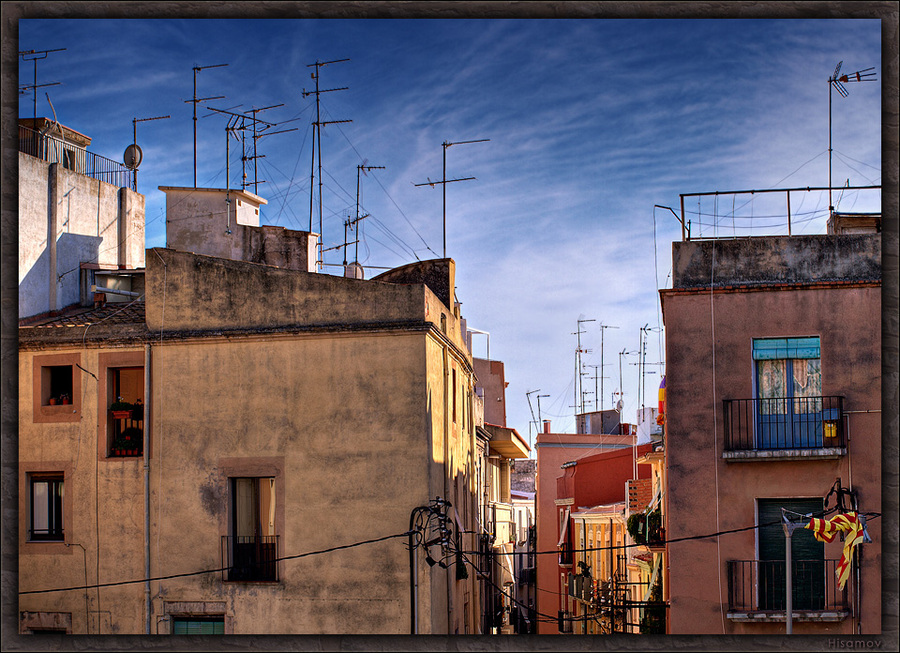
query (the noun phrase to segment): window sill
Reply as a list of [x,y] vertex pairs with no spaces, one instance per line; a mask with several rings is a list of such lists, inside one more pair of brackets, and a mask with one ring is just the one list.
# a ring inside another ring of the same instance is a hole
[[[822,610],[816,611],[805,610],[792,612],[792,622],[840,622],[850,617],[850,612],[845,610]],[[752,611],[743,612],[737,611],[729,611],[726,616],[730,621],[745,623],[784,623],[786,617],[784,612]]]
[[822,448],[796,449],[768,449],[727,451],[723,452],[722,457],[726,462],[746,462],[798,460],[821,460],[840,459],[848,453],[846,447],[824,447]]

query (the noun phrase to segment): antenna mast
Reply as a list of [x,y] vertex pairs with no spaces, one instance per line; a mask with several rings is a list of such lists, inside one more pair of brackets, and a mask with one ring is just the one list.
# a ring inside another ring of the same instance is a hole
[[[164,119],[168,119],[171,117],[168,115],[164,116],[160,116],[156,117],[144,118],[140,119],[136,118],[133,119],[133,143],[137,146],[136,131],[136,124],[139,122],[150,121]],[[134,168],[134,190],[137,191],[137,168]]]
[[841,60],[837,65],[832,76],[829,80],[829,146],[828,150],[829,154],[829,178],[828,182],[829,194],[829,216],[834,210],[832,195],[832,100],[831,89],[835,88],[842,97],[848,97],[848,93],[842,84],[852,82],[875,81],[875,76],[874,67],[867,68],[850,74],[846,74],[839,77],[839,73],[843,62]]
[[31,50],[18,52],[19,56],[21,56],[23,61],[34,61],[33,85],[19,87],[20,94],[25,94],[29,89],[33,90],[33,122],[32,127],[37,131],[36,122],[36,89],[40,87],[59,85],[61,82],[54,82],[37,85],[37,61],[47,58],[48,54],[52,52],[64,51],[66,48],[55,49],[39,51]]
[[[603,387],[603,380],[605,377],[603,376],[604,358],[604,329],[614,328],[615,329],[620,328],[617,326],[603,325],[601,322],[600,326],[601,332],[601,359],[600,390],[600,410],[603,411],[603,396],[604,392]],[[596,384],[596,377],[595,379],[595,386]]]
[[446,141],[442,143],[443,153],[443,170],[441,182],[428,180],[426,183],[414,184],[416,187],[428,185],[432,187],[437,184],[442,184],[443,198],[442,221],[443,227],[443,252],[442,257],[446,258],[446,183],[461,181],[472,180],[477,179],[473,177],[446,180],[446,152],[449,147],[453,145],[483,142],[487,142],[491,139],[479,139],[475,140],[452,142]]
[[[256,159],[265,157],[265,155],[257,155],[257,141],[264,136],[290,132],[298,130],[296,128],[286,129],[273,132],[265,130],[278,125],[257,119],[256,114],[262,111],[283,106],[284,104],[280,104],[246,111],[245,114],[252,113],[252,121],[253,157],[242,156],[242,164],[248,158],[253,159],[254,171],[254,180],[252,184],[254,187],[254,194],[258,194],[258,184],[267,182],[258,180],[258,173]],[[250,182],[242,181],[242,189],[250,185]],[[261,129],[257,129],[258,124],[265,125]],[[242,180],[246,178],[246,173],[243,173]],[[242,149],[243,147],[243,131],[242,133]]]
[[[356,225],[363,219],[369,216],[368,212],[364,215],[360,216],[360,191],[361,185],[360,172],[367,177],[367,171],[375,169],[385,169],[385,166],[366,166],[367,159],[363,164],[357,166],[357,181],[356,204],[356,218],[345,224],[356,231],[355,246],[354,263],[358,263],[358,245],[359,241],[358,232]],[[346,254],[346,230],[345,232],[344,265],[347,265]]]
[[229,64],[218,64],[207,66],[193,66],[193,100],[185,100],[185,104],[189,102],[193,104],[193,137],[194,159],[194,188],[197,188],[197,104],[204,101],[216,99],[222,99],[226,96],[215,96],[203,98],[197,98],[197,73],[203,69],[221,67],[227,66]]
[[577,329],[574,334],[577,338],[577,342],[575,362],[575,401],[573,407],[577,410],[580,404],[581,409],[581,413],[584,413],[584,407],[583,386],[581,376],[581,353],[590,353],[590,350],[583,350],[581,346],[580,335],[586,332],[581,330],[581,323],[597,321],[593,319],[577,319]]
[[329,89],[319,89],[319,67],[335,63],[350,61],[349,57],[344,59],[321,62],[317,61],[306,66],[315,68],[310,77],[315,81],[315,90],[307,92],[304,88],[302,92],[302,98],[314,94],[316,99],[316,120],[313,124],[314,130],[312,153],[313,163],[311,173],[310,204],[310,216],[309,231],[312,232],[313,197],[314,189],[314,179],[316,158],[318,154],[319,200],[319,237],[317,247],[319,251],[317,264],[320,269],[324,263],[323,236],[323,211],[321,165],[321,127],[326,124],[353,122],[349,120],[321,121],[320,110],[320,93],[347,90],[348,87]]

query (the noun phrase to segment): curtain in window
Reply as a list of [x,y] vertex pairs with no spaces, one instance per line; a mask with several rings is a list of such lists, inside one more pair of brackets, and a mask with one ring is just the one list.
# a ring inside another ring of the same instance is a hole
[[794,410],[795,414],[821,413],[822,403],[821,371],[820,360],[816,359],[796,359],[792,361],[793,383],[793,396],[798,399],[794,404]]
[[757,362],[758,378],[758,396],[760,400],[760,412],[765,415],[786,415],[786,360],[761,360]]
[[234,535],[238,537],[254,537],[257,533],[256,529],[257,513],[254,498],[254,478],[236,478],[235,482],[234,525],[235,530]]

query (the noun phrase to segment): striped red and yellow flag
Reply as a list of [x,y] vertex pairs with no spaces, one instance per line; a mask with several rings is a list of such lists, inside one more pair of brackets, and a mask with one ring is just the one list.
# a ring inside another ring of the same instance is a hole
[[822,542],[832,542],[839,532],[845,533],[844,547],[836,571],[840,590],[842,590],[850,574],[853,548],[864,540],[864,528],[855,511],[843,514],[838,514],[830,519],[812,518],[805,528],[812,530],[816,539]]

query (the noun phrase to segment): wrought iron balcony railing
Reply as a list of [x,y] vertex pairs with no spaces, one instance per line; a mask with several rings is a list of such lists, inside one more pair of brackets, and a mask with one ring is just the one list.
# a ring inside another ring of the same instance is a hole
[[126,187],[136,190],[134,171],[129,169],[121,163],[79,148],[65,147],[65,142],[58,138],[44,134],[19,124],[19,151],[52,163],[61,163],[64,167],[89,177],[103,181],[118,187]]
[[[786,564],[784,560],[727,560],[729,610],[741,612],[784,612],[786,608]],[[843,590],[839,589],[835,572],[838,560],[792,560],[792,610],[797,612],[822,611],[850,611],[850,605],[846,585]]]
[[140,409],[136,411],[110,411],[110,440],[109,457],[134,457],[143,455],[143,413]]
[[278,535],[274,536],[222,536],[222,558],[225,581],[278,581]]
[[725,451],[753,450],[782,450],[840,448],[846,447],[843,425],[843,396],[825,396],[821,397],[795,397],[756,399],[724,399]]

